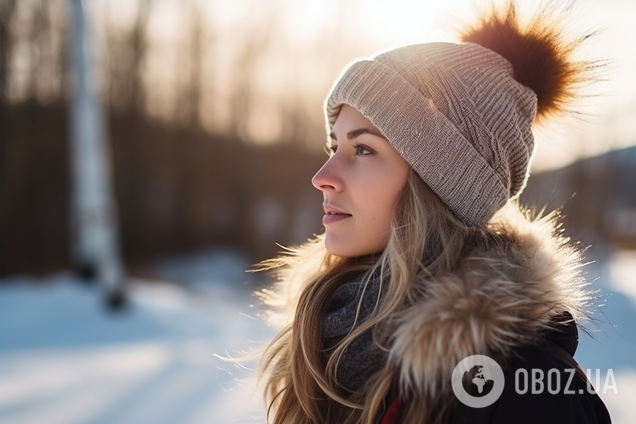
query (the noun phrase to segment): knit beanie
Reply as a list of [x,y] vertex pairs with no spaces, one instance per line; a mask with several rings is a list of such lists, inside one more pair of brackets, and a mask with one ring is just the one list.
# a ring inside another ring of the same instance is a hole
[[574,62],[569,57],[580,41],[564,43],[559,25],[547,25],[543,15],[524,27],[519,22],[514,4],[502,11],[493,10],[483,16],[478,24],[464,31],[463,40],[476,42],[415,44],[398,48],[352,62],[342,73],[332,88],[325,102],[324,111],[329,135],[343,104],[352,106],[375,125],[431,189],[467,224],[484,224],[509,200],[518,196],[526,184],[534,149],[534,140],[531,128],[536,116],[539,101],[539,113],[543,115],[557,111],[572,97],[573,89],[582,79],[586,64]]

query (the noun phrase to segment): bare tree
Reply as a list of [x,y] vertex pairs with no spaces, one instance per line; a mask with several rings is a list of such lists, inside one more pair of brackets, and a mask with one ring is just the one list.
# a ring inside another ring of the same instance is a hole
[[[258,86],[256,75],[259,70],[259,65],[270,44],[276,28],[277,2],[268,2],[264,11],[256,7],[250,10],[251,15],[242,22],[243,27],[236,27],[234,40],[236,41],[238,53],[234,67],[232,83],[233,91],[228,105],[230,112],[230,132],[235,137],[245,139],[248,120],[256,94]],[[254,26],[254,16],[257,12],[259,14]]]
[[44,54],[47,51],[46,44],[50,42],[51,23],[49,13],[49,3],[45,0],[39,0],[33,5],[31,20],[28,37],[28,42],[30,58],[29,63],[30,67],[27,85],[27,98],[34,100],[38,98],[39,91],[42,81],[46,79],[43,71],[46,67]]
[[72,0],[72,17],[73,27],[72,38],[73,58],[71,118],[71,170],[73,194],[72,199],[71,227],[73,240],[73,254],[81,271],[101,284],[106,292],[111,306],[121,306],[123,299],[124,271],[119,253],[119,235],[117,221],[116,204],[111,187],[110,162],[110,152],[106,143],[101,104],[97,96],[97,87],[91,60],[93,55],[92,34],[82,0]]
[[[10,63],[12,39],[10,24],[15,11],[16,1],[14,0],[0,1],[0,198],[6,199],[9,191],[9,180],[6,175],[8,168],[5,161],[9,160],[7,153],[7,121],[5,108],[6,106],[6,96],[10,74]],[[7,205],[0,205],[0,223],[6,223]],[[4,234],[0,234],[0,238],[4,236]]]
[[190,1],[188,21],[186,21],[189,28],[189,35],[182,63],[187,65],[183,74],[185,77],[176,99],[177,111],[177,117],[179,121],[187,125],[198,127],[200,124],[200,114],[202,87],[202,65],[205,63],[206,55],[209,45],[206,41],[206,24],[200,6],[195,1]]
[[10,61],[12,42],[12,35],[10,25],[16,9],[16,0],[5,0],[0,3],[0,101],[4,104],[9,78]]
[[111,103],[120,107],[125,113],[137,113],[144,109],[145,95],[143,80],[143,69],[148,47],[147,33],[148,21],[152,8],[152,0],[139,0],[137,11],[133,26],[128,33],[121,34],[117,30],[109,29],[108,39],[109,73],[109,95]]

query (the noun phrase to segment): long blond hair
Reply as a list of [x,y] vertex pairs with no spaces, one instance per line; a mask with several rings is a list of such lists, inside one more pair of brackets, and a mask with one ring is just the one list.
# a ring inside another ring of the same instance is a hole
[[[400,312],[422,296],[417,280],[455,269],[469,249],[496,240],[496,234],[483,226],[467,226],[439,199],[412,169],[407,184],[396,204],[386,248],[380,253],[362,258],[340,258],[326,253],[323,234],[287,255],[263,262],[261,269],[273,269],[280,273],[281,283],[285,288],[278,297],[265,293],[266,302],[273,305],[285,303],[291,307],[291,320],[265,349],[261,364],[261,377],[264,382],[268,419],[272,424],[337,422],[342,423],[372,423],[382,411],[381,405],[394,380],[394,372],[386,367],[373,375],[359,391],[345,395],[336,377],[336,372],[342,353],[356,337],[371,329],[374,342],[382,349],[387,350],[392,328],[396,325]],[[357,324],[329,355],[323,349],[320,336],[321,320],[328,304],[336,290],[343,282],[364,274],[363,281],[368,285],[372,275],[379,275],[382,281],[389,281],[378,297],[373,311],[365,321]]]

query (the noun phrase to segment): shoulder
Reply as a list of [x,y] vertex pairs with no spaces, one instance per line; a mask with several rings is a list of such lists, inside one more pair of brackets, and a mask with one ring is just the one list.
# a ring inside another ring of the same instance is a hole
[[505,243],[473,251],[464,260],[459,268],[443,275],[426,276],[414,283],[423,294],[400,314],[390,353],[392,364],[400,371],[400,380],[415,391],[433,393],[448,384],[447,377],[461,360],[472,355],[500,355],[505,358],[512,357],[521,347],[536,344],[551,327],[556,316],[568,310],[576,320],[585,319],[584,306],[591,297],[582,274],[580,252],[559,234],[553,219],[530,220],[518,211],[501,220],[495,229]]

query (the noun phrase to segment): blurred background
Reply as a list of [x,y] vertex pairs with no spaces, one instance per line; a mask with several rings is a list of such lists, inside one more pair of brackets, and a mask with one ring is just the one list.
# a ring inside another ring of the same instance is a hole
[[[322,101],[339,72],[351,59],[405,43],[454,40],[454,29],[470,19],[482,1],[240,0],[97,0],[84,2],[85,33],[74,26],[72,0],[0,0],[0,421],[4,423],[264,423],[259,395],[252,385],[253,367],[244,369],[215,356],[235,356],[258,347],[274,333],[258,320],[259,306],[249,293],[267,283],[267,276],[244,273],[253,263],[276,254],[281,247],[301,243],[321,230],[321,196],[309,181],[325,159]],[[565,205],[567,233],[587,247],[588,273],[599,293],[597,320],[582,336],[577,358],[584,368],[601,369],[600,388],[612,374],[619,392],[601,393],[616,423],[628,423],[636,413],[636,169],[636,4],[630,0],[579,0],[570,16],[573,30],[599,32],[581,52],[582,58],[599,58],[610,64],[577,107],[577,115],[537,128],[537,149],[532,175],[522,199],[528,205],[549,210]],[[88,54],[87,71],[92,77],[101,153],[96,156],[104,172],[89,169],[87,178],[76,172],[77,144],[72,143],[78,69],[72,40],[82,40]],[[121,271],[103,284],[99,258],[86,261],[80,247],[85,222],[78,218],[78,187],[91,178],[103,178],[102,202],[109,242],[102,242]],[[536,1],[519,1],[523,10],[535,10]]]

